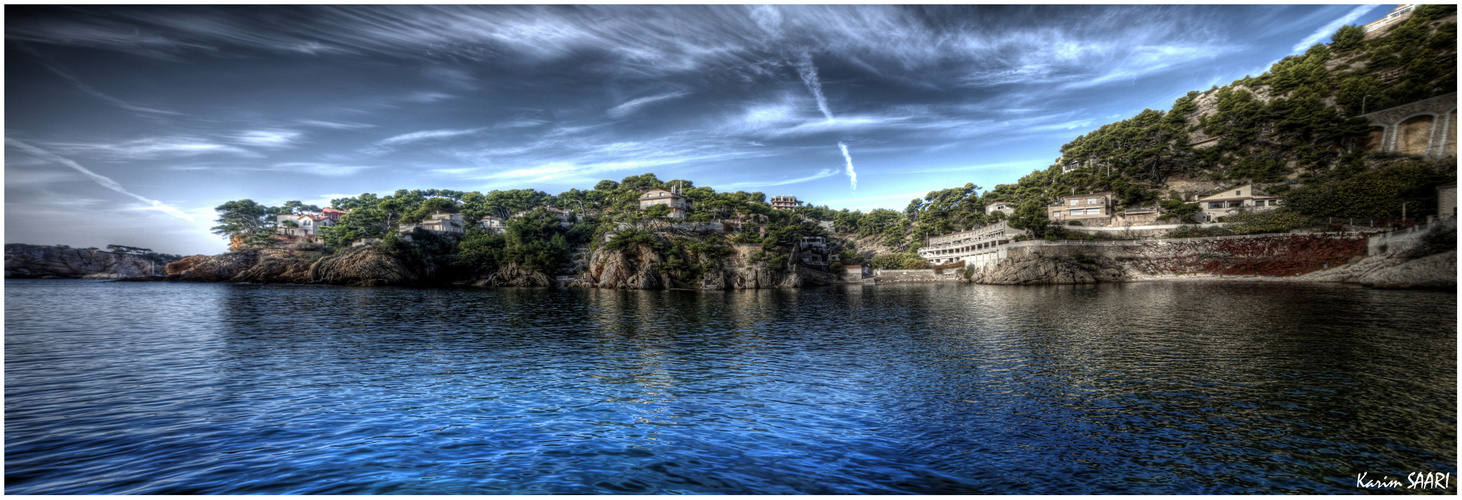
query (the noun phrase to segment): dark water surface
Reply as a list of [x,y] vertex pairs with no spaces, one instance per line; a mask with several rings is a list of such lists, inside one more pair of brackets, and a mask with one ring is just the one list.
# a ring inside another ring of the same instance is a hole
[[168,493],[473,493],[1398,493],[1356,487],[1356,473],[1404,479],[1409,472],[1450,472],[1456,494],[1456,294],[1283,283],[1140,283],[1096,286],[1002,287],[951,284],[721,292],[489,289],[463,290],[6,280],[5,285],[5,494]]

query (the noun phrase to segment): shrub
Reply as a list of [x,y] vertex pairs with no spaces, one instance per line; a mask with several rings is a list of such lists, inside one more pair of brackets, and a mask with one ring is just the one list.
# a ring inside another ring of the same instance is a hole
[[927,260],[926,260],[914,253],[890,253],[874,256],[870,263],[875,267],[882,269],[924,269],[929,267]]
[[1221,227],[1210,227],[1184,226],[1173,230],[1166,234],[1164,238],[1186,238],[1201,237],[1224,236],[1233,235],[1233,232]]
[[1243,211],[1233,214],[1228,217],[1230,224],[1227,228],[1235,234],[1248,234],[1286,232],[1290,230],[1313,226],[1313,222],[1311,218],[1284,208],[1265,211]]

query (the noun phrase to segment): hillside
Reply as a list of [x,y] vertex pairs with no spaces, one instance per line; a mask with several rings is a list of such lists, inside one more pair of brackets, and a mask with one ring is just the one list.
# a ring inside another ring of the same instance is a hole
[[985,215],[984,207],[995,200],[1035,205],[1032,214],[1062,195],[1107,191],[1116,193],[1118,209],[1160,205],[1174,221],[1197,210],[1193,197],[1232,186],[1252,183],[1269,193],[1282,196],[1286,205],[1303,217],[1401,217],[1404,202],[1410,218],[1422,218],[1435,211],[1436,201],[1432,186],[1455,178],[1455,145],[1449,157],[1435,158],[1378,151],[1373,131],[1363,114],[1456,92],[1456,5],[1425,5],[1417,7],[1408,20],[1368,34],[1357,26],[1343,27],[1328,44],[1316,44],[1303,54],[1281,59],[1267,73],[1180,97],[1169,110],[1146,110],[1131,118],[1103,126],[1066,144],[1050,167],[982,192],[974,183],[935,192],[911,202],[902,214],[891,210],[839,216],[839,229],[880,234],[884,245],[901,249],[916,248],[925,237],[991,223],[1005,214]]

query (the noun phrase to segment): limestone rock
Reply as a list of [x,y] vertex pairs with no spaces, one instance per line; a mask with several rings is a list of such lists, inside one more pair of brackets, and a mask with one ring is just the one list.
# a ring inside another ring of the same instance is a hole
[[153,274],[162,274],[167,261],[159,259],[150,259],[146,256],[47,245],[5,244],[5,278],[34,278],[47,277],[109,279],[147,276]]
[[213,256],[201,255],[190,256],[168,264],[165,269],[169,279],[179,281],[219,282],[232,280],[236,276],[258,263],[260,256],[258,250],[247,250],[239,252],[232,252]]
[[322,257],[322,252],[314,251],[270,250],[261,252],[261,257],[257,263],[233,277],[232,281],[256,283],[293,283],[298,284],[309,283],[313,281],[310,272],[312,265]]
[[639,245],[620,251],[600,249],[595,251],[590,258],[589,272],[591,281],[599,288],[626,289],[655,289],[668,288],[666,281],[661,279],[661,270],[662,262],[659,255],[650,247],[643,245]]
[[1084,263],[1066,255],[1037,253],[1033,253],[1004,260],[999,265],[975,269],[970,281],[983,284],[1015,284],[1019,285],[1040,284],[1080,284],[1127,281],[1129,277],[1125,267],[1109,259],[1098,257]]
[[512,287],[553,287],[554,281],[546,274],[541,272],[528,270],[520,268],[515,264],[511,263],[500,268],[488,278],[477,282],[472,285],[477,286]]
[[310,267],[310,281],[318,283],[357,286],[403,285],[416,284],[432,270],[421,272],[411,270],[397,259],[375,248],[367,246],[352,249],[318,260]]

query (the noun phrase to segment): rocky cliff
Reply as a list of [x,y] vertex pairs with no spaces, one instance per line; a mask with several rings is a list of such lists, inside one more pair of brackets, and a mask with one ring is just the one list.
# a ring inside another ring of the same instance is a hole
[[751,257],[760,250],[758,246],[734,246],[732,252],[723,258],[700,258],[694,263],[706,269],[702,275],[692,277],[677,276],[666,270],[664,258],[648,245],[637,245],[623,250],[596,249],[589,258],[586,285],[599,288],[630,289],[662,289],[677,288],[732,289],[793,288],[818,280],[805,277],[810,274],[785,270],[785,262],[757,261]]
[[1068,254],[1057,252],[1033,252],[1028,254],[1012,257],[997,265],[974,269],[968,281],[983,284],[1024,285],[1053,284],[1081,284],[1130,281],[1136,272],[1130,265],[1105,257],[1084,258],[1080,261]]
[[76,278],[111,279],[161,275],[168,261],[143,255],[117,253],[91,249],[82,249],[59,246],[19,244],[5,244],[5,278]]
[[318,283],[357,286],[400,285],[420,284],[434,274],[435,269],[412,269],[400,260],[376,248],[367,246],[347,250],[321,259],[312,266],[309,273],[311,281]]

